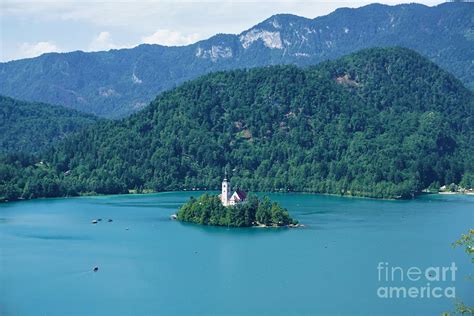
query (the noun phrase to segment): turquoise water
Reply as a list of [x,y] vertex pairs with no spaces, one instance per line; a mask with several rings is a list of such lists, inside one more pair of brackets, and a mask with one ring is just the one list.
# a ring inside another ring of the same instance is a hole
[[[455,286],[456,296],[473,305],[474,281],[469,282],[464,278],[473,272],[469,259],[461,249],[453,249],[449,244],[474,225],[474,196],[430,196],[411,201],[385,201],[302,194],[271,194],[273,198],[289,209],[290,214],[308,227],[301,229],[267,229],[257,228],[233,229],[197,226],[169,220],[169,216],[190,196],[200,193],[160,193],[160,194],[39,200],[0,204],[0,315],[437,315],[453,309],[454,300],[450,298],[379,298],[376,290],[381,286],[424,286],[428,281],[413,282],[396,280],[390,283],[378,282],[378,262],[387,262],[392,266],[426,268],[432,266],[449,266],[453,261],[458,268],[455,281],[431,282],[431,286]],[[104,219],[96,225],[90,223],[95,217]],[[100,267],[98,273],[91,272],[94,266]]]

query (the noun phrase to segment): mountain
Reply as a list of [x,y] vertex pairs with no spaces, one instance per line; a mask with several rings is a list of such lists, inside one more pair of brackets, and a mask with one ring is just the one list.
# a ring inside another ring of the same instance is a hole
[[429,186],[437,188],[443,184],[458,183],[471,187],[474,171],[474,93],[464,87],[459,80],[415,52],[404,48],[372,48],[332,61],[304,69],[293,66],[279,66],[212,73],[161,94],[146,108],[124,120],[104,122],[64,140],[46,155],[41,169],[27,161],[18,162],[6,161],[3,166],[10,171],[3,185],[3,196],[16,197],[71,195],[89,192],[104,194],[147,190],[190,190],[194,188],[218,189],[225,169],[232,170],[233,185],[252,191],[302,191],[389,198],[396,197],[408,198]]
[[390,6],[375,4],[355,9],[339,9],[329,15],[312,19],[283,14],[274,16],[238,35],[221,34],[185,47],[167,47],[156,45],[141,45],[135,48],[89,53],[79,52],[46,54],[36,58],[0,63],[0,93],[27,100],[59,104],[83,111],[110,118],[123,117],[144,107],[159,93],[174,87],[183,82],[213,71],[281,64],[311,65],[348,54],[364,48],[372,47],[399,46],[410,48],[420,53],[455,75],[469,87],[474,90],[474,5],[470,3],[445,3],[435,7],[413,4]]
[[33,153],[37,153],[43,151],[68,135],[79,131],[97,122],[98,118],[92,115],[86,114],[60,106],[55,106],[47,104],[21,101],[0,95],[0,153],[16,152]]

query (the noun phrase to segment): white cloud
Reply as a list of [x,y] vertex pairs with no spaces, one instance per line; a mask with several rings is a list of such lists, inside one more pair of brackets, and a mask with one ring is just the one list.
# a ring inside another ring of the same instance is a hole
[[196,33],[188,34],[187,35],[180,33],[182,32],[168,30],[166,29],[157,30],[157,31],[149,36],[142,37],[142,42],[148,44],[158,44],[168,46],[181,46],[191,44],[197,41],[201,38],[200,34]]
[[19,47],[17,55],[18,55],[18,58],[27,58],[34,57],[50,52],[59,52],[60,50],[53,42],[43,41],[35,43],[29,43],[25,42],[20,44]]
[[89,51],[98,51],[114,49],[118,48],[118,47],[113,41],[109,32],[103,31],[102,31],[93,39],[89,45]]

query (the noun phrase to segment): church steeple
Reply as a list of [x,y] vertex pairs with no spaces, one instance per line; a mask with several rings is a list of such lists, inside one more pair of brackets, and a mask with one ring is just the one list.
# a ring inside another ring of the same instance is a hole
[[227,169],[225,169],[225,174],[224,179],[222,183],[221,198],[222,203],[224,206],[228,206],[230,204],[229,201],[229,200],[231,196],[231,186],[230,182],[227,178]]

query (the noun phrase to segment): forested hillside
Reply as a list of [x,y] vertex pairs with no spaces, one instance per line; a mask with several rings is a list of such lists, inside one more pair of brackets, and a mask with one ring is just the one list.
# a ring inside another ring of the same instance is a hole
[[452,182],[470,186],[474,167],[473,157],[474,97],[458,80],[415,52],[400,48],[366,50],[303,70],[293,66],[282,66],[214,73],[185,84],[159,96],[144,110],[124,120],[100,124],[64,141],[46,156],[41,166],[32,164],[27,158],[14,158],[0,166],[3,173],[3,195],[9,198],[81,194],[86,192],[105,193],[126,193],[129,189],[176,190],[197,188],[218,189],[225,167],[232,171],[232,180],[235,185],[250,191],[303,191],[390,198],[397,197],[408,198],[430,185],[435,187]]
[[39,103],[25,102],[0,95],[0,153],[20,152],[27,153],[37,153],[46,149],[56,142],[64,138],[71,133],[77,132],[96,122],[99,118],[60,106]]
[[134,48],[90,53],[79,52],[46,54],[39,57],[0,64],[0,94],[27,100],[59,104],[101,116],[113,118],[124,117],[143,108],[159,93],[174,87],[183,82],[213,71],[281,64],[312,65],[370,47],[400,46],[410,48],[425,56],[455,75],[469,87],[474,90],[474,5],[470,3],[444,3],[434,7],[415,4],[405,4],[394,6],[374,4],[355,9],[341,8],[326,16],[311,19],[285,14],[276,15],[237,35],[220,34],[191,45],[180,47],[167,47],[156,45],[141,45]]

